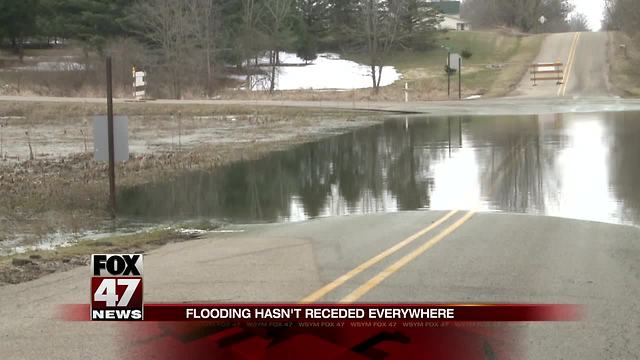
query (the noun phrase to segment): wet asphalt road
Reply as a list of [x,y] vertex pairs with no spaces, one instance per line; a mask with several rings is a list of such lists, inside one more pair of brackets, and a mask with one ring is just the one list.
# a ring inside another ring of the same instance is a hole
[[[640,255],[640,230],[632,227],[545,217],[499,214],[479,214],[422,211],[322,219],[292,224],[235,226],[236,233],[214,233],[204,239],[164,246],[145,257],[145,300],[149,302],[295,302],[299,301],[412,302],[474,302],[578,303],[587,305],[587,318],[582,322],[533,324],[526,326],[527,358],[604,359],[632,359],[639,354],[640,320],[640,269],[637,260]],[[118,358],[113,336],[118,325],[55,321],[56,303],[86,303],[89,290],[89,268],[83,267],[67,272],[54,274],[31,282],[0,288],[0,344],[3,359],[48,358],[84,359],[89,358]],[[430,226],[430,230],[319,297],[313,294],[362,263]],[[417,252],[417,256],[374,287],[370,280],[401,259]],[[420,253],[430,241],[434,245]]]

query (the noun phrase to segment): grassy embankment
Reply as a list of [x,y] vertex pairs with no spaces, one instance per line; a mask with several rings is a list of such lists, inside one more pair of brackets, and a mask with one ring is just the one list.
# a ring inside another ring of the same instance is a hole
[[197,238],[204,232],[216,229],[220,225],[202,221],[200,222],[180,225],[169,228],[164,228],[131,234],[110,236],[95,240],[85,240],[79,241],[70,246],[61,247],[51,250],[30,250],[23,253],[4,256],[0,256],[0,286],[6,284],[14,284],[35,279],[50,273],[61,271],[88,264],[91,254],[100,253],[144,253],[155,248],[171,242],[177,242]]
[[[509,33],[505,31],[471,31],[467,32],[448,32],[439,35],[435,43],[449,47],[454,52],[471,51],[472,57],[463,61],[463,97],[478,95],[494,97],[506,95],[515,87],[524,75],[529,65],[538,54],[544,35],[526,35]],[[411,91],[410,100],[430,100],[447,99],[447,77],[444,69],[447,51],[443,48],[436,48],[430,51],[418,52],[397,52],[390,55],[389,64],[397,68],[403,74],[403,79],[381,90],[381,97],[401,99],[405,81],[409,83]],[[452,97],[457,97],[457,73],[452,78]],[[361,54],[350,58],[362,60]]]
[[173,230],[162,229],[143,233],[110,237],[97,240],[86,240],[77,242],[73,246],[61,247],[51,250],[32,250],[19,254],[14,254],[0,257],[0,286],[4,284],[14,284],[35,279],[50,273],[67,270],[76,267],[88,264],[90,254],[115,252],[132,253],[141,253],[169,242],[180,240],[180,234]]
[[[447,51],[438,45],[443,45],[458,53],[466,49],[473,55],[463,63],[463,97],[474,95],[481,95],[485,97],[498,97],[506,95],[516,87],[538,54],[545,35],[528,35],[515,33],[504,30],[486,31],[450,32],[439,34],[435,42],[437,46],[429,51],[397,51],[390,54],[387,64],[396,68],[402,75],[402,79],[389,86],[382,87],[376,96],[370,89],[363,89],[348,91],[276,91],[273,95],[263,92],[227,91],[221,95],[226,98],[317,100],[369,101],[404,101],[404,86],[407,81],[410,89],[409,101],[432,100],[447,100],[447,77],[444,69]],[[357,62],[366,63],[367,59],[366,54],[358,53],[346,53],[344,57]],[[451,99],[457,99],[458,83],[458,74],[453,74],[451,81]]]
[[[609,42],[610,82],[617,93],[624,97],[640,97],[640,38],[632,38],[626,34],[619,32],[609,32]],[[622,44],[625,48],[621,47]]]

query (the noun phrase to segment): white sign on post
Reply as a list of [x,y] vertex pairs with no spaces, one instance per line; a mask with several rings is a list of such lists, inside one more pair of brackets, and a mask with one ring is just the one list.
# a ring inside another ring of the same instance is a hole
[[[116,162],[125,161],[129,160],[128,133],[128,116],[114,116],[114,157]],[[107,116],[93,116],[94,124],[94,159],[97,161],[109,161],[108,130],[108,123]]]
[[461,55],[456,53],[450,53],[449,55],[448,64],[451,69],[458,71],[461,69],[459,69],[461,62]]
[[146,85],[144,80],[145,74],[145,72],[141,71],[136,71],[135,74],[135,82],[134,86],[139,87],[144,86]]
[[143,99],[145,96],[146,79],[145,81],[146,71],[136,71],[134,66],[132,73],[133,75],[133,94],[135,99],[139,100]]

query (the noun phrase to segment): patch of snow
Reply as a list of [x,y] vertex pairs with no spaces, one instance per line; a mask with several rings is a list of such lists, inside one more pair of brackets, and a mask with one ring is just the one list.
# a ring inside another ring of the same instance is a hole
[[50,62],[39,62],[33,65],[28,66],[24,66],[13,68],[16,70],[43,71],[76,71],[85,70],[85,65],[75,62],[70,61],[58,62]]
[[[339,54],[329,53],[319,54],[317,59],[305,65],[304,60],[291,53],[280,52],[280,62],[286,66],[278,66],[276,73],[276,90],[325,89],[346,90],[353,89],[372,88],[372,83],[369,66],[340,58]],[[380,85],[385,86],[390,85],[401,78],[400,74],[393,66],[385,66],[383,70]],[[252,75],[250,78],[251,90],[267,90],[269,86],[268,75]],[[267,64],[260,67],[266,72],[270,70]],[[269,59],[263,58],[259,62],[263,64]]]
[[206,233],[209,231],[198,229],[191,229],[185,228],[184,228],[177,229],[177,232],[187,235],[201,235]]

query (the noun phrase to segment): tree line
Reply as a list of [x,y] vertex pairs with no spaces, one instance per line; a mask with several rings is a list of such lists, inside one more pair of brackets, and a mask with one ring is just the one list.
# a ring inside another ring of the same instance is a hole
[[[319,52],[331,51],[360,53],[370,68],[371,87],[377,92],[381,83],[382,70],[393,50],[426,50],[435,46],[435,36],[443,15],[427,0],[112,0],[0,0],[0,42],[11,48],[22,58],[25,47],[40,44],[65,44],[72,41],[81,43],[87,59],[91,53],[102,55],[112,50],[114,41],[120,41],[120,60],[127,56],[130,63],[153,69],[156,88],[166,92],[161,95],[182,98],[187,90],[197,89],[200,95],[211,96],[224,78],[221,74],[255,74],[266,80],[268,89],[273,91],[276,85],[277,69],[280,64],[279,54],[283,51],[294,52],[305,61],[313,61]],[[568,24],[567,16],[572,9],[567,0],[465,0],[463,4],[464,15],[477,24],[513,26],[525,31],[537,31],[539,15],[547,17],[546,29],[557,29]],[[127,70],[119,71],[124,79]]]
[[[574,8],[569,0],[464,0],[461,11],[463,17],[477,27],[505,26],[518,29],[525,32],[554,32],[577,31],[588,31],[587,18],[582,14],[577,13],[570,16]],[[540,17],[544,17],[544,22],[540,21]]]
[[174,97],[181,97],[185,85],[198,80],[209,96],[213,92],[217,74],[230,65],[247,72],[264,72],[264,64],[257,65],[266,55],[269,66],[270,90],[274,90],[276,72],[280,51],[291,51],[307,62],[315,59],[319,51],[346,50],[366,53],[371,72],[372,85],[376,90],[380,85],[380,78],[387,54],[393,49],[425,49],[430,47],[441,16],[426,0],[145,0],[0,0],[0,40],[22,57],[25,46],[32,46],[36,40],[50,45],[79,40],[87,55],[93,52],[103,55],[110,40],[121,38],[135,39],[144,49],[153,65],[161,68],[167,76]]
[[638,24],[640,24],[640,2],[632,0],[605,0],[605,16],[603,22],[603,28],[607,30],[615,30],[622,31],[635,36],[638,32]]

